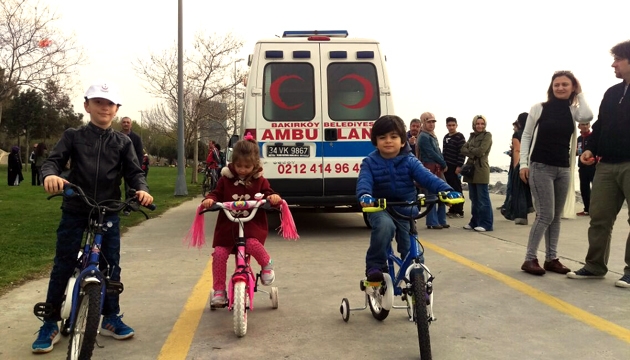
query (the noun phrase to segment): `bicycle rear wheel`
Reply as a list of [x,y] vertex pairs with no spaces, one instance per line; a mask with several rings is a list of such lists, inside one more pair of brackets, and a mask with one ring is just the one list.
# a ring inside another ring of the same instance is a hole
[[247,330],[247,305],[248,295],[246,289],[246,284],[244,281],[240,281],[235,283],[233,293],[234,298],[233,305],[233,320],[234,332],[238,337],[242,337],[246,334]]
[[89,283],[82,288],[82,293],[79,297],[77,313],[75,322],[70,330],[70,337],[67,358],[69,360],[87,360],[91,359],[95,343],[100,317],[101,285],[97,283]]
[[417,327],[420,352],[420,360],[430,360],[432,357],[429,330],[429,326],[427,308],[427,299],[428,295],[426,289],[426,284],[421,270],[413,270],[411,273],[411,283],[414,317]]

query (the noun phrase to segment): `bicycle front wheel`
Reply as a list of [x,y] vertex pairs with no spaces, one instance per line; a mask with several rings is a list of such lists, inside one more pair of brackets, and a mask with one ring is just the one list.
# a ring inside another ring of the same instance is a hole
[[67,358],[69,360],[87,360],[91,359],[95,343],[100,317],[101,285],[96,283],[89,283],[82,289],[82,293],[79,297],[77,313],[75,322],[70,330],[70,337]]
[[234,284],[233,297],[234,295],[233,308],[233,320],[234,330],[235,334],[239,337],[245,336],[247,329],[247,305],[248,295],[246,289],[246,284],[243,280]]
[[413,270],[411,273],[411,283],[414,320],[417,326],[420,352],[420,360],[429,360],[432,358],[431,351],[427,305],[427,299],[428,297],[426,284],[421,270]]

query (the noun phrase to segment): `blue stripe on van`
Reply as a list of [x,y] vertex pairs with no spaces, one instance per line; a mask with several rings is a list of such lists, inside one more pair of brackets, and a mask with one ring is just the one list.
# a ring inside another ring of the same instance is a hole
[[[370,141],[328,141],[326,142],[316,142],[316,157],[320,157],[324,156],[333,158],[340,157],[365,157],[375,149],[375,148]],[[259,142],[259,149],[260,153],[264,158],[263,145],[266,142]]]

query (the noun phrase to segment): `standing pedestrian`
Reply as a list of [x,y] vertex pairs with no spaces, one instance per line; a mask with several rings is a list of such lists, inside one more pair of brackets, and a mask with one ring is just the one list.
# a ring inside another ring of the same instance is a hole
[[[594,179],[597,161],[595,157],[595,161],[592,165],[587,165],[578,160],[578,171],[580,183],[580,191],[584,206],[584,210],[575,214],[578,216],[589,216],[589,210],[591,187]],[[579,157],[586,148],[589,141],[591,133],[590,128],[590,123],[581,123],[577,125],[580,130],[580,135],[577,141],[577,156]]]
[[[530,231],[525,260],[521,267],[523,271],[535,275],[544,275],[546,271],[565,274],[571,271],[560,262],[557,256],[557,248],[560,231],[561,219],[567,197],[572,195],[568,193],[572,186],[577,138],[575,122],[588,122],[592,120],[593,115],[582,93],[580,83],[571,71],[558,71],[553,74],[547,93],[548,100],[543,103],[537,103],[530,109],[521,141],[519,174],[522,181],[529,184],[537,215]],[[545,266],[540,267],[537,257],[538,247],[544,235],[545,239]]]
[[[596,156],[600,158],[595,175],[591,196],[596,201],[590,202],[589,213],[591,218],[588,233],[589,246],[584,267],[574,272],[568,272],[567,277],[575,279],[603,278],[608,271],[607,264],[609,259],[612,228],[624,202],[630,199],[630,133],[630,93],[628,89],[630,82],[630,40],[614,45],[611,50],[614,60],[612,64],[616,77],[622,79],[622,82],[609,88],[604,95],[599,110],[598,118],[593,126],[593,130],[585,150],[580,157],[580,161],[587,165],[594,165]],[[624,275],[614,284],[618,287],[630,288],[630,233],[626,242]]]
[[[142,140],[139,135],[132,131],[132,120],[128,117],[123,117],[121,120],[121,132],[126,135],[131,139],[134,151],[136,155],[136,159],[138,162],[138,164],[142,164],[143,156],[144,153],[143,148]],[[125,199],[129,198],[129,189],[130,189],[126,181],[125,184]],[[130,214],[129,210],[125,209],[123,213],[126,217]]]
[[22,164],[19,151],[21,149],[17,146],[13,146],[11,151],[8,157],[8,186],[18,186],[24,179],[22,172]]
[[[439,147],[439,142],[434,132],[436,121],[434,114],[426,112],[421,115],[422,127],[423,131],[420,134],[417,144],[417,157],[428,170],[438,177],[444,180],[443,172],[447,170],[447,166]],[[446,207],[444,203],[438,202],[430,212],[426,215],[426,225],[428,229],[438,229],[449,228],[450,226],[446,221]],[[438,196],[435,194],[430,194],[430,196]]]
[[46,145],[43,143],[39,143],[36,148],[34,156],[35,170],[37,174],[38,184],[43,183],[42,173],[41,172],[41,168],[43,165],[47,157],[48,153]]
[[[443,139],[443,157],[446,163],[446,170],[444,173],[445,180],[454,190],[461,193],[462,191],[462,186],[460,176],[460,172],[465,160],[465,156],[461,154],[461,148],[466,142],[464,135],[457,131],[458,124],[456,118],[452,117],[447,117],[446,121],[446,125],[448,132]],[[447,217],[464,218],[463,203],[461,204],[452,205],[447,213]]]
[[34,144],[33,149],[29,157],[29,161],[31,168],[31,174],[32,186],[40,186],[41,184],[40,177],[39,177],[37,169],[35,165],[35,151],[37,147],[38,144]]
[[467,164],[474,165],[474,174],[472,176],[464,176],[464,181],[468,183],[469,193],[469,198],[471,202],[471,220],[463,228],[467,230],[474,230],[480,232],[493,231],[493,212],[490,198],[488,184],[489,186],[490,168],[488,158],[492,145],[492,134],[486,131],[487,121],[484,115],[477,115],[472,119],[473,130],[468,140],[462,147],[461,154],[468,157]]
[[415,118],[411,120],[410,125],[410,130],[406,132],[407,138],[407,142],[412,150],[413,153],[416,154],[416,146],[419,135],[422,127],[421,120],[416,118]]

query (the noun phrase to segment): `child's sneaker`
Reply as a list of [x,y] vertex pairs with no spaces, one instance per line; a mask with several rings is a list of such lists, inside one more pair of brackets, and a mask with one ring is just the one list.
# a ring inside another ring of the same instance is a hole
[[109,336],[115,338],[113,339],[121,340],[130,338],[134,336],[134,330],[122,322],[122,315],[118,315],[114,315],[104,316],[101,327],[100,334],[104,336]]
[[272,284],[273,283],[275,279],[275,275],[273,267],[273,260],[270,260],[268,264],[264,266],[261,272],[261,279],[262,285],[263,285],[267,286]]
[[226,302],[226,291],[224,290],[215,290],[217,291],[213,291],[210,303],[212,307],[213,306],[225,306]]
[[44,322],[39,331],[38,336],[36,340],[32,345],[32,353],[47,353],[53,350],[53,346],[60,340],[60,334],[58,326],[56,321],[44,321]]

